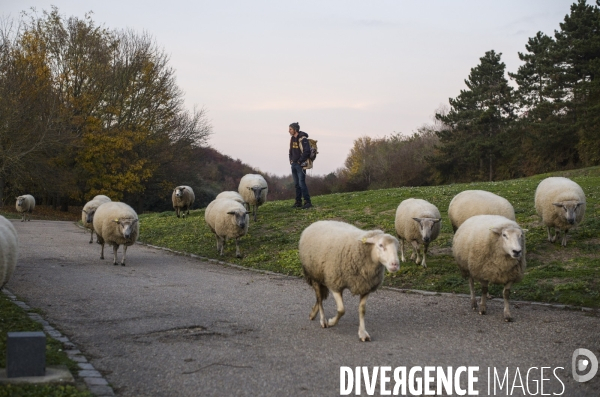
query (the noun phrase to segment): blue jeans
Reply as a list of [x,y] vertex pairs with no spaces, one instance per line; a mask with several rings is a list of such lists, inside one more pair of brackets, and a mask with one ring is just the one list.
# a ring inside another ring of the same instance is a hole
[[296,201],[300,203],[302,196],[306,203],[311,201],[307,186],[306,187],[305,178],[306,176],[305,171],[299,164],[295,163],[291,165],[292,174],[295,185],[296,197]]

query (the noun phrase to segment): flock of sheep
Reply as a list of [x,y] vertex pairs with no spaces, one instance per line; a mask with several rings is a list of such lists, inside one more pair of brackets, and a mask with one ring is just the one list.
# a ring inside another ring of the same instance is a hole
[[[405,263],[404,242],[413,247],[412,260],[426,268],[426,256],[429,244],[439,236],[442,219],[438,208],[433,204],[421,199],[410,198],[401,202],[397,208],[395,219],[396,237],[379,230],[362,230],[347,223],[330,220],[318,221],[310,225],[302,232],[299,242],[299,254],[305,279],[315,290],[316,301],[309,315],[310,321],[320,314],[320,323],[323,328],[334,326],[345,313],[342,294],[348,288],[353,295],[360,295],[358,337],[363,341],[371,340],[364,323],[367,296],[382,284],[385,271],[394,272],[399,269],[398,249],[401,253],[401,260]],[[490,192],[479,190],[466,190],[456,195],[449,204],[448,214],[454,233],[452,252],[462,276],[469,279],[472,309],[482,314],[486,314],[486,302],[489,283],[504,285],[504,320],[511,321],[509,298],[511,285],[522,279],[526,266],[525,231],[516,222],[514,207],[505,199]],[[205,221],[216,237],[218,253],[222,256],[226,240],[234,239],[236,243],[236,255],[240,258],[239,239],[248,233],[250,209],[256,222],[257,208],[266,202],[268,190],[267,181],[259,174],[247,174],[241,180],[237,191],[221,192],[205,209]],[[566,246],[568,230],[582,222],[586,207],[585,194],[578,184],[567,178],[551,177],[540,182],[535,193],[535,207],[548,231],[548,241],[555,242],[562,232],[561,246]],[[98,195],[86,204],[82,211],[82,224],[91,231],[90,244],[95,232],[104,260],[104,247],[106,243],[113,247],[113,264],[117,266],[117,250],[120,245],[124,246],[121,265],[125,267],[127,247],[135,243],[139,234],[139,223],[137,213],[128,204],[112,201],[108,196]],[[10,221],[0,216],[0,288],[7,282],[15,268],[17,257],[17,234]],[[172,201],[177,217],[187,215],[196,197],[190,186],[177,186],[172,193]],[[35,199],[31,195],[17,196],[16,210],[23,214],[22,221],[29,220],[35,205]],[[322,303],[331,291],[336,303],[337,315],[326,320]],[[474,289],[474,281],[480,282],[482,289],[481,301],[478,307]]]

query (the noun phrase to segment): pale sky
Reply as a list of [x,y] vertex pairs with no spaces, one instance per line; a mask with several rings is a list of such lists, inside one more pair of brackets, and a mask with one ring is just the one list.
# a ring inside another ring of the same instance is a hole
[[148,32],[171,58],[170,65],[176,70],[177,84],[185,93],[185,105],[191,110],[195,105],[206,108],[213,127],[210,145],[221,152],[270,174],[285,175],[290,173],[288,158],[289,139],[288,125],[296,120],[310,137],[318,140],[319,154],[312,172],[316,175],[328,174],[342,167],[355,139],[362,136],[382,137],[394,133],[410,134],[431,121],[435,110],[459,94],[469,73],[486,51],[493,50],[500,53],[508,71],[515,73],[520,63],[517,52],[525,52],[526,41],[540,31],[552,36],[575,0],[511,0],[493,1],[471,0],[386,1],[320,0],[287,1],[93,0],[1,0],[0,15],[16,18],[20,12],[34,7],[39,11],[57,6],[62,15],[83,17],[86,12],[93,11],[93,21],[110,29],[130,28],[140,33]]

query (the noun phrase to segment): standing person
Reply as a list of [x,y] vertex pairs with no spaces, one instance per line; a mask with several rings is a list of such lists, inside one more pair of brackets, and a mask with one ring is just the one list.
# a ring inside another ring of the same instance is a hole
[[[298,122],[290,124],[289,129],[290,139],[289,160],[291,165],[292,175],[294,180],[296,193],[296,200],[293,207],[297,208],[308,209],[312,207],[310,196],[305,182],[306,170],[303,169],[303,165],[307,160],[310,154],[310,146],[308,140],[308,134],[304,132],[300,131],[300,126]],[[303,206],[301,199],[304,198],[304,204]]]

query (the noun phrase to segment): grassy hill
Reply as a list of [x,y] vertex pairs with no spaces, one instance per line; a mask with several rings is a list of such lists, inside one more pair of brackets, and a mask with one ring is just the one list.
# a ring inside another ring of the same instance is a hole
[[[341,220],[365,229],[378,228],[395,236],[394,221],[396,208],[402,200],[412,197],[428,200],[439,208],[443,218],[441,234],[430,246],[426,270],[412,262],[403,263],[396,274],[386,274],[384,285],[405,288],[444,292],[468,293],[468,282],[461,277],[451,253],[452,230],[447,215],[448,202],[459,192],[470,189],[480,189],[490,191],[508,199],[514,206],[518,223],[526,229],[528,269],[523,280],[512,287],[513,299],[560,303],[590,307],[600,307],[600,167],[539,175],[523,179],[484,183],[459,184],[430,187],[408,187],[371,191],[325,195],[313,197],[314,208],[308,211],[293,209],[291,200],[268,202],[259,209],[257,223],[251,220],[249,234],[242,239],[240,246],[244,258],[235,258],[235,242],[228,242],[223,257],[217,255],[215,238],[205,223],[203,209],[193,211],[187,220],[179,219],[171,212],[141,215],[140,240],[147,243],[254,268],[301,276],[301,268],[297,249],[299,237],[304,228],[318,220]],[[570,232],[567,247],[549,243],[546,238],[547,232],[534,208],[534,193],[539,182],[549,176],[563,176],[571,178],[582,186],[587,198],[587,208],[584,222]],[[501,296],[501,286],[494,286],[489,290],[492,295]]]

